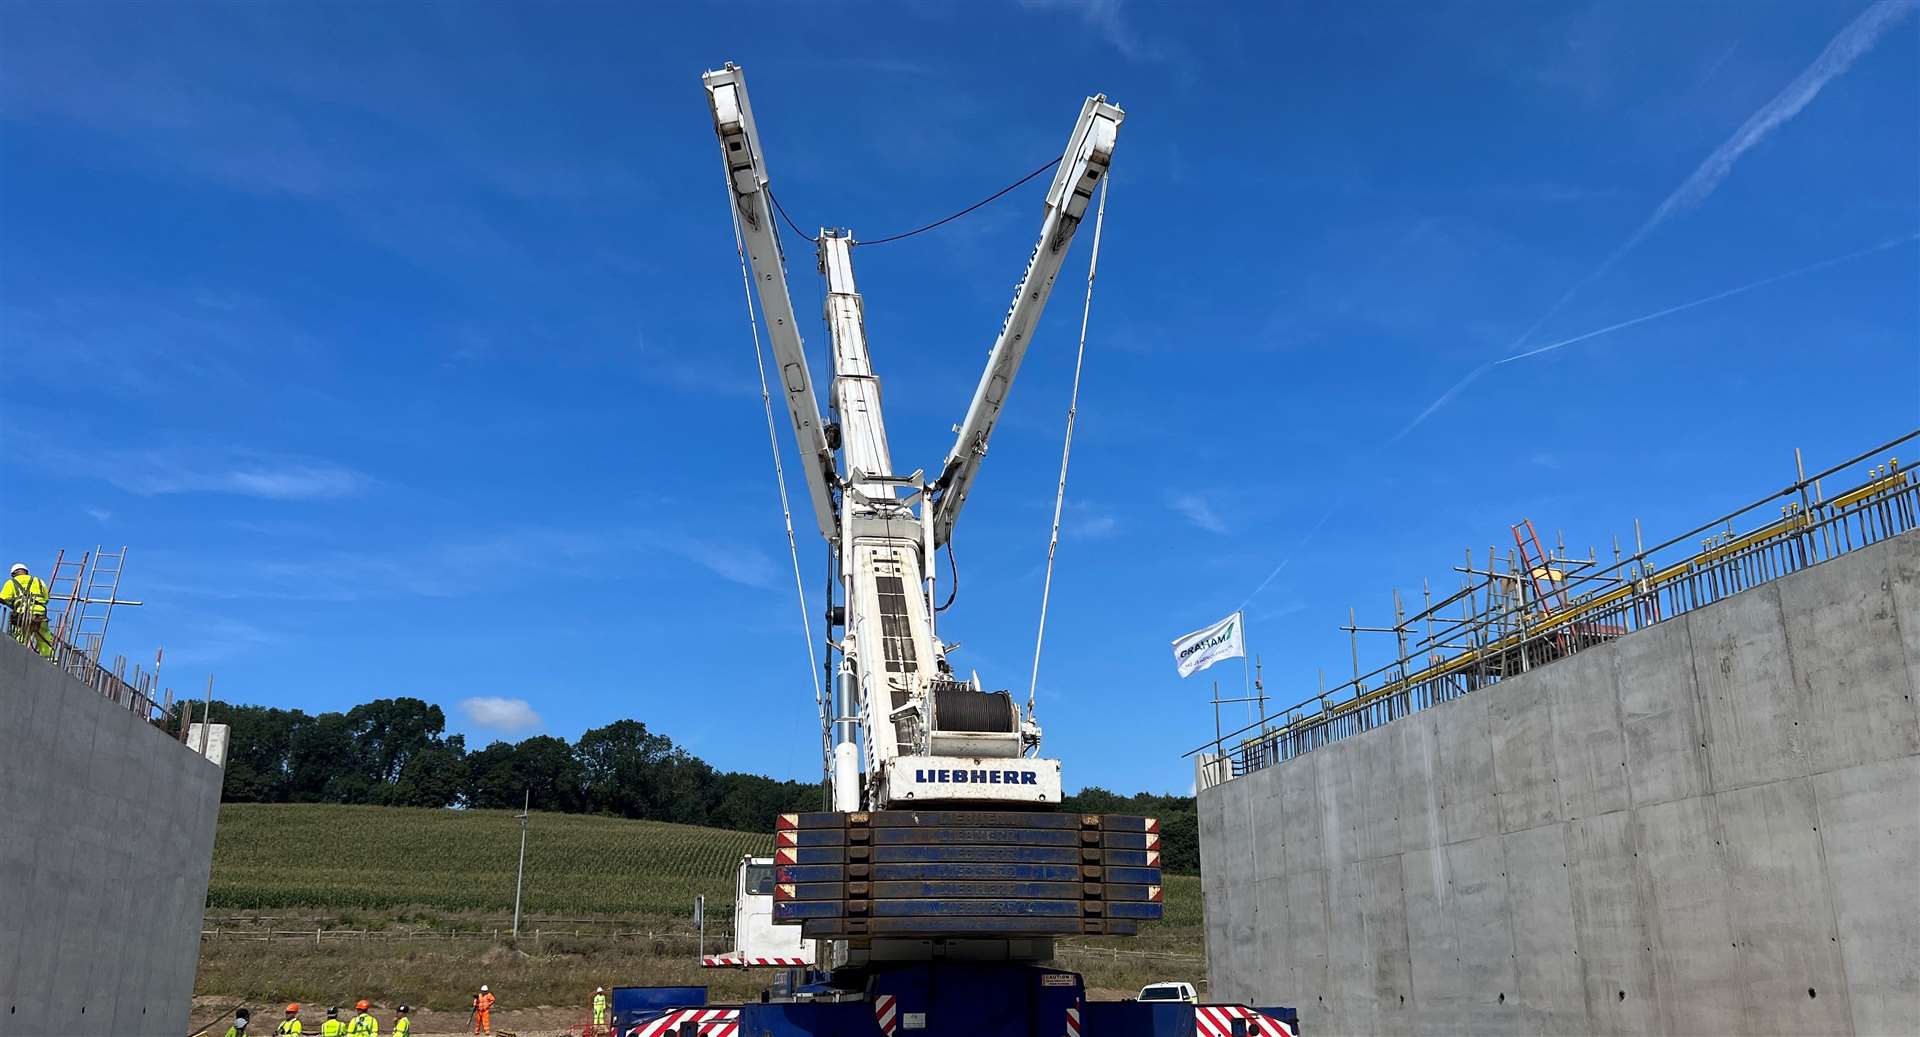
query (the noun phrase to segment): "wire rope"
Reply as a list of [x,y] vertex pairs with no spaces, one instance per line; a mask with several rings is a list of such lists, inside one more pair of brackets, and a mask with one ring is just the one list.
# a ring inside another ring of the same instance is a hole
[[1093,290],[1095,281],[1108,188],[1111,182],[1110,177],[1102,183],[1099,206],[1097,211],[1080,335],[1066,420],[1062,456],[1043,583],[1043,593],[1036,636],[1028,705],[1028,718],[1032,718],[1037,690],[1037,681],[1050,598],[1051,581],[1058,544],[1071,448],[1072,444]]
[[[733,229],[743,282],[743,294],[749,319],[752,341],[786,537],[789,547],[799,609],[803,625],[803,637],[808,656],[808,671],[821,721],[824,741],[827,728],[827,705],[822,693],[818,660],[812,640],[811,627],[785,477],[784,468],[771,402],[752,291],[752,279],[745,256],[738,207],[730,206],[733,210]],[[823,743],[823,773],[830,773],[830,753]]]
[[868,246],[890,243],[906,239],[934,229],[965,216],[1004,196],[1060,163],[1061,157],[1056,157],[1012,183],[984,199],[941,219],[912,230],[869,241],[856,241],[857,245]]
[[[1062,161],[1062,157],[1056,157],[985,198],[945,217],[911,230],[871,240],[856,240],[852,243],[857,246],[871,246],[901,241],[938,228],[970,214],[1002,197],[1056,166]],[[806,241],[816,243],[820,238],[805,233],[786,211],[777,198],[769,189],[768,194],[776,211],[795,235]]]

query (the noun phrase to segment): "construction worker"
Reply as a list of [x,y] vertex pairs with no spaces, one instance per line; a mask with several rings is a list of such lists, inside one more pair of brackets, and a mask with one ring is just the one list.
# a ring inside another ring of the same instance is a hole
[[236,1009],[234,1020],[223,1037],[248,1037],[247,1028],[250,1021],[250,1010],[244,1007]]
[[592,998],[593,1025],[596,1031],[604,1029],[607,1024],[607,1016],[608,1000],[603,987],[597,987]]
[[486,984],[482,984],[474,1002],[475,1018],[475,1028],[473,1032],[479,1034],[490,1034],[490,1012],[496,1000]]
[[52,658],[54,654],[54,642],[47,624],[47,605],[49,589],[45,582],[31,575],[27,565],[17,562],[11,566],[9,578],[4,584],[0,584],[0,601],[11,608],[13,637],[20,643],[32,647],[44,657]]
[[299,1037],[303,1032],[302,1025],[298,1017],[301,1006],[297,1003],[289,1003],[286,1008],[284,1021],[278,1025],[275,1032],[278,1037]]
[[408,1016],[411,1010],[407,1004],[400,1004],[396,1010],[396,1018],[393,1024],[392,1033],[393,1037],[410,1037],[411,1031],[411,1020]]
[[343,1037],[347,1031],[347,1024],[338,1018],[338,1007],[329,1007],[326,1011],[326,1018],[319,1031],[322,1037]]
[[362,999],[357,1002],[355,1007],[358,1013],[347,1027],[346,1032],[350,1037],[377,1037],[379,1030],[377,1018],[369,1013],[369,1001]]

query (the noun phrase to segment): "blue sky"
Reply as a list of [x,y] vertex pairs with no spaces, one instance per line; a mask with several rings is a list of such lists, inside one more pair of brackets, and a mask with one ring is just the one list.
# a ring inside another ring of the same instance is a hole
[[[1169,5],[1105,3],[855,5],[5,5],[0,7],[0,336],[8,362],[0,549],[43,570],[57,548],[132,544],[126,593],[149,603],[116,618],[110,648],[144,660],[162,643],[175,687],[216,675],[221,696],[319,711],[403,693],[435,701],[481,742],[512,716],[461,710],[467,698],[524,699],[538,721],[505,733],[566,735],[632,715],[722,766],[803,778],[817,774],[810,691],[717,157],[698,74],[729,59],[746,67],[776,189],[797,220],[876,238],[952,212],[1058,153],[1084,95],[1102,90],[1129,112],[1118,147],[1040,695],[1041,719],[1070,784],[1186,791],[1189,749],[1212,733],[1205,678],[1176,679],[1166,642],[1233,609],[1284,558],[1294,559],[1249,605],[1249,629],[1275,695],[1304,698],[1319,666],[1342,669],[1346,607],[1385,619],[1392,589],[1447,584],[1463,546],[1497,543],[1520,517],[1603,547],[1638,516],[1655,536],[1679,531],[1788,482],[1795,445],[1821,466],[1920,425],[1920,16],[1856,3]],[[939,232],[855,254],[900,467],[938,466],[1037,230],[1042,180]],[[1086,259],[1081,237],[956,535],[962,592],[943,629],[990,686],[1025,688]],[[1462,379],[1493,360],[1840,256],[1847,260]],[[823,379],[819,279],[799,255],[790,280]],[[801,511],[802,559],[816,607],[823,552]]]

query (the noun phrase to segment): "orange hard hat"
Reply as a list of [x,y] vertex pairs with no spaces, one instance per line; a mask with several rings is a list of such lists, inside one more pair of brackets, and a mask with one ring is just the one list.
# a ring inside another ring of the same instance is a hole
[[369,1007],[369,1001],[362,999],[357,1002],[355,1006],[357,1010],[366,1011]]
[[286,1007],[286,1014],[296,1014],[300,1011],[300,1007],[298,1003],[289,1003]]

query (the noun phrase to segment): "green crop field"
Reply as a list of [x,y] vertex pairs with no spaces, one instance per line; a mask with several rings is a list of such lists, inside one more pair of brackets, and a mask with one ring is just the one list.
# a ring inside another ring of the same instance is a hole
[[[520,827],[511,812],[311,804],[226,804],[221,807],[209,893],[211,912],[298,909],[373,914],[415,907],[440,911],[498,913],[512,910]],[[772,835],[614,818],[534,812],[529,823],[523,909],[528,915],[686,918],[697,893],[716,909],[731,903],[735,867],[743,854],[770,855]],[[1177,929],[1200,925],[1199,878],[1168,875],[1165,927]]]
[[[708,898],[710,951],[730,946],[731,899],[738,858],[771,853],[772,835],[592,816],[534,813],[528,831],[521,942],[512,946],[502,931],[512,910],[520,830],[512,813],[316,804],[222,806],[209,891],[208,937],[202,946],[197,987],[202,996],[257,1002],[293,999],[326,1003],[370,995],[459,1012],[473,969],[481,965],[523,1005],[566,1004],[587,973],[622,983],[718,982],[716,996],[750,996],[764,978],[748,974],[700,975],[689,923],[694,895]],[[1200,880],[1196,876],[1167,875],[1166,920],[1145,926],[1139,938],[1075,938],[1060,942],[1060,963],[1083,972],[1091,985],[1122,994],[1156,978],[1198,978],[1202,940]]]
[[[221,807],[209,892],[211,911],[301,908],[364,912],[419,907],[452,912],[510,912],[520,843],[519,826],[511,812],[310,804],[228,804]],[[734,870],[741,855],[771,853],[772,836],[626,819],[534,812],[529,821],[523,910],[533,915],[687,916],[696,893],[715,903],[731,901]]]

